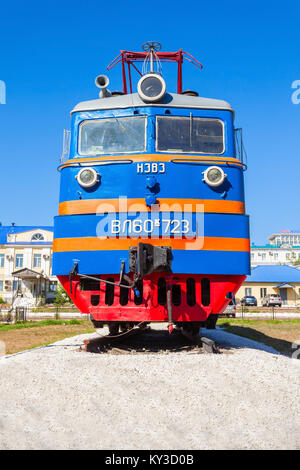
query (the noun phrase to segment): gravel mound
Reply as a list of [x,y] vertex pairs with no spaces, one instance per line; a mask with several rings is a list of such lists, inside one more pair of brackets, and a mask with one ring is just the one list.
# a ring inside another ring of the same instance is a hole
[[215,331],[202,331],[203,335],[211,337],[226,350],[222,355],[193,354],[189,353],[118,355],[85,353],[78,350],[84,339],[95,335],[82,335],[66,339],[49,346],[28,351],[12,356],[0,358],[0,449],[216,449],[300,449],[300,428],[299,424],[300,402],[300,361],[283,356],[272,349],[259,343],[227,333],[219,329]]

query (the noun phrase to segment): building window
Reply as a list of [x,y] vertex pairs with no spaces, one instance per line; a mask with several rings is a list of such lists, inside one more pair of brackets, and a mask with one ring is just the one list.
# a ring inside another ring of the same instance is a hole
[[266,296],[267,294],[267,288],[261,288],[260,291],[260,298],[262,298]]
[[251,296],[252,294],[252,288],[245,288],[245,296]]
[[15,280],[13,283],[13,290],[15,291],[21,289],[21,280]]
[[262,253],[262,260],[265,260],[266,258],[266,254],[264,253]]
[[33,259],[33,267],[36,268],[40,268],[41,266],[41,254],[34,254]]
[[254,255],[255,257],[254,253],[251,253],[251,258],[254,259]]
[[3,281],[0,281],[0,291],[3,291]]
[[36,233],[32,236],[31,240],[34,241],[44,241],[44,236],[40,233]]
[[15,267],[18,268],[22,268],[23,266],[23,255],[21,254],[17,254],[16,256]]
[[274,260],[278,260],[278,253],[274,253]]
[[0,254],[0,268],[4,267],[4,263],[5,259],[4,254]]

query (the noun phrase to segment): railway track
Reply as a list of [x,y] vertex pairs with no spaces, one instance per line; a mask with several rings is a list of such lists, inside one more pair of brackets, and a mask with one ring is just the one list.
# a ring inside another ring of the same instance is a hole
[[143,328],[134,328],[126,332],[116,336],[108,335],[95,337],[84,341],[84,347],[80,349],[88,353],[110,354],[126,354],[149,353],[158,353],[165,354],[185,351],[192,354],[204,353],[217,354],[221,351],[212,340],[192,333],[186,330],[180,329],[175,329],[171,334],[167,331],[152,329],[148,326]]

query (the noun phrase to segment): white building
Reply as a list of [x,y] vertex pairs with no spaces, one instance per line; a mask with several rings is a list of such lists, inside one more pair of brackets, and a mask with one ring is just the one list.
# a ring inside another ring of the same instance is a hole
[[281,246],[285,244],[292,246],[299,247],[300,249],[300,232],[296,231],[285,230],[280,232],[281,233],[274,234],[269,237],[270,245],[275,246]]
[[274,234],[269,237],[269,244],[263,245],[259,245],[251,244],[251,266],[264,265],[269,265],[284,264],[293,265],[296,261],[300,261],[300,232],[285,231],[279,232],[281,233]]
[[49,302],[54,300],[56,294],[57,280],[55,276],[52,276],[52,259],[53,227],[29,226],[0,226],[0,297],[6,302],[11,303],[18,297],[23,299],[23,305],[33,306],[43,301]]

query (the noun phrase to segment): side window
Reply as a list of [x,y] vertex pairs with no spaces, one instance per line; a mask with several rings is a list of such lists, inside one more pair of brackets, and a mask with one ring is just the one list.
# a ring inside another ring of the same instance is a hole
[[164,152],[201,153],[214,154],[222,154],[224,151],[224,126],[222,121],[217,119],[200,118],[191,116],[189,117],[175,117],[157,116],[156,135],[156,150]]

